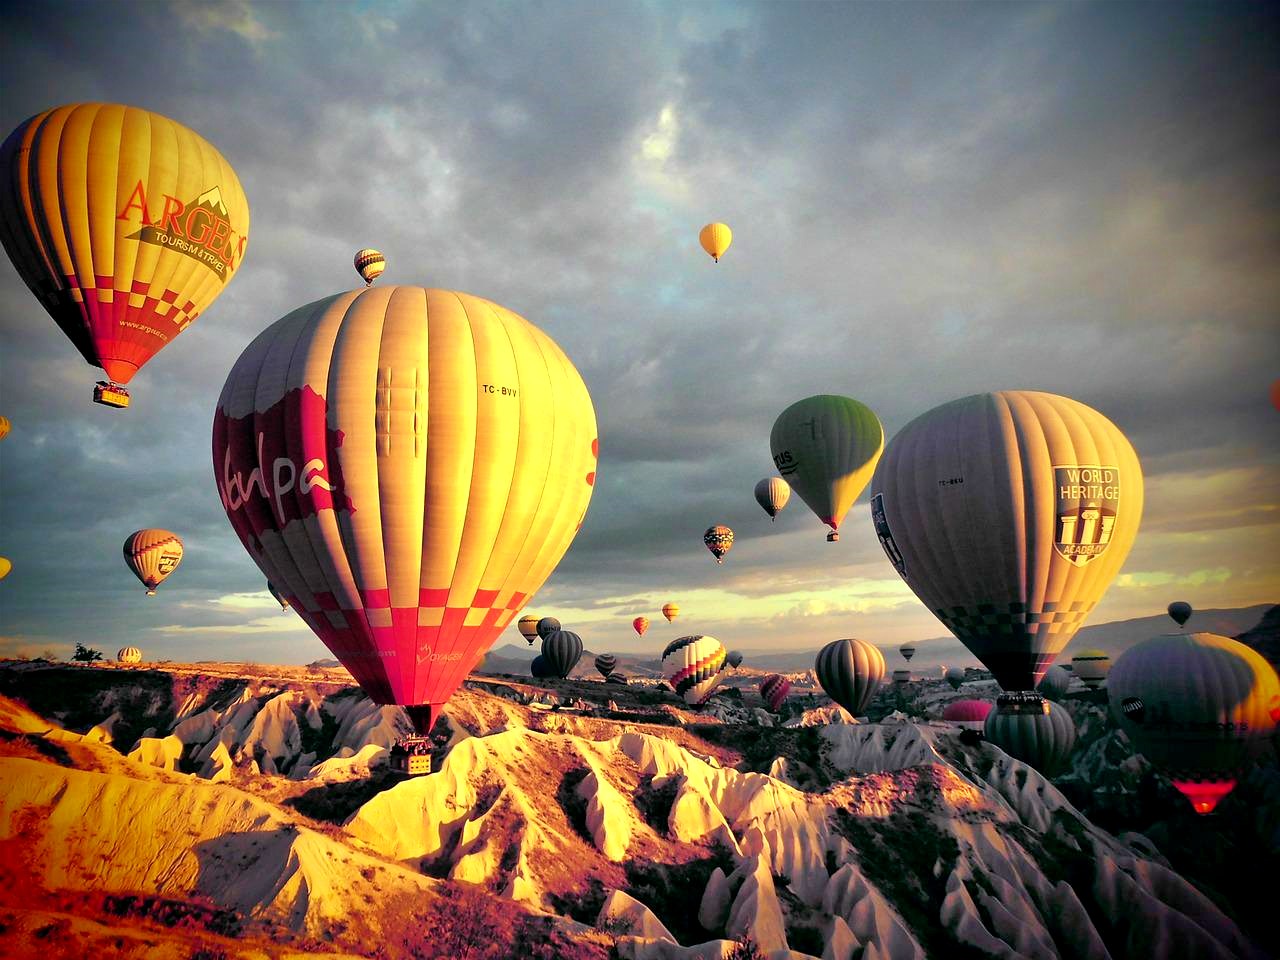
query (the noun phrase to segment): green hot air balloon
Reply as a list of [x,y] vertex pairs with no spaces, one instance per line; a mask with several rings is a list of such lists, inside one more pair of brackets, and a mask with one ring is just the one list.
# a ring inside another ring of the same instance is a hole
[[1066,708],[1033,694],[1019,697],[1020,709],[1012,709],[1009,702],[1016,698],[1005,695],[999,698],[997,708],[988,714],[984,727],[985,738],[1012,757],[1030,765],[1046,776],[1054,777],[1065,768],[1076,739],[1075,723]]
[[1136,537],[1143,506],[1142,470],[1133,447],[1116,426],[1092,408],[1063,396],[1030,391],[1005,391],[962,398],[924,413],[893,436],[871,482],[871,514],[876,533],[891,563],[924,604],[988,668],[1005,691],[1030,691],[1083,623],[1118,572]]
[[823,690],[852,716],[856,717],[864,711],[883,679],[886,671],[885,659],[879,649],[870,643],[856,639],[840,639],[829,643],[820,650],[815,661],[815,673]]
[[871,477],[884,447],[884,432],[880,421],[869,407],[852,398],[835,395],[817,395],[798,401],[784,410],[774,423],[770,437],[770,447],[774,463],[782,477],[820,519],[831,528],[827,541],[839,540],[839,525]]
[[1165,772],[1201,815],[1212,811],[1221,798],[1233,789],[1239,772],[1266,749],[1280,719],[1280,679],[1271,665],[1253,649],[1237,641],[1209,633],[1161,635],[1133,645],[1116,660],[1107,679],[1112,715],[1143,756]]
[[552,633],[544,639],[541,648],[543,657],[550,667],[554,676],[566,678],[576,665],[583,652],[583,643],[580,636],[573,632],[561,629]]

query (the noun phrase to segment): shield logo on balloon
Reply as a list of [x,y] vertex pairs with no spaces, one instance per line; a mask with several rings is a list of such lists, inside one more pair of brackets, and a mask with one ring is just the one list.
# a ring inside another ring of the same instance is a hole
[[1102,555],[1109,545],[1117,516],[1121,487],[1118,469],[1112,466],[1074,465],[1054,467],[1056,506],[1054,546],[1060,555],[1074,564],[1082,566]]

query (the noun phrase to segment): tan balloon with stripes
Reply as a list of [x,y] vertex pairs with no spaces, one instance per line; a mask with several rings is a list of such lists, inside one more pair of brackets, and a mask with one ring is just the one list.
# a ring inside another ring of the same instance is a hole
[[1089,615],[1119,571],[1136,537],[1143,508],[1143,476],[1136,452],[1120,430],[1100,412],[1067,397],[1032,391],[1005,391],[966,397],[933,409],[905,426],[887,446],[871,484],[871,513],[876,532],[891,562],[920,599],[987,667],[1006,691],[1031,690]]
[[183,557],[183,545],[181,539],[171,531],[155,528],[136,531],[124,541],[123,552],[125,563],[144,585],[148,596],[155,594],[158,586],[177,568]]
[[218,150],[191,129],[159,114],[119,104],[82,103],[58,107],[34,116],[13,131],[0,148],[0,239],[23,280],[89,363],[104,368],[109,379],[124,384],[151,357],[190,325],[224,289],[243,261],[249,229],[249,207],[236,173]]
[[598,446],[594,411],[587,389],[572,363],[546,334],[507,308],[467,294],[408,286],[378,286],[333,296],[300,308],[268,328],[243,352],[226,381],[215,416],[213,451],[218,488],[230,521],[256,563],[376,702],[405,704],[418,730],[428,730],[443,703],[550,575],[580,528],[593,490]]

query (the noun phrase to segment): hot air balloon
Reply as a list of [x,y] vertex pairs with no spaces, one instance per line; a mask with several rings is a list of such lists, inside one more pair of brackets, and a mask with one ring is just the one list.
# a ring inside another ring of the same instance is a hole
[[1009,755],[1030,765],[1047,777],[1053,777],[1065,767],[1076,739],[1076,729],[1070,713],[1062,706],[1032,694],[1021,697],[1025,709],[1011,710],[1007,708],[1008,696],[1000,697],[997,708],[989,713],[984,724],[985,738]]
[[405,705],[416,730],[425,735],[448,697],[555,568],[583,520],[594,484],[597,449],[595,413],[582,378],[557,345],[539,329],[499,305],[466,294],[404,286],[380,286],[339,294],[302,307],[263,331],[240,356],[225,384],[214,420],[213,460],[218,489],[229,519],[250,555],[272,581],[286,586],[297,611],[376,703]]
[[744,655],[739,651],[735,650],[733,651],[729,651],[726,658],[726,664],[736,670],[742,663],[744,659]]
[[916,649],[914,645],[906,644],[899,647],[899,652],[908,663],[914,655]]
[[354,267],[367,286],[371,286],[374,280],[381,276],[385,270],[386,264],[385,257],[377,250],[370,248],[358,250],[354,257]]
[[1170,603],[1167,609],[1168,615],[1180,626],[1184,626],[1193,613],[1193,607],[1188,603],[1184,601],[1175,601]]
[[26,120],[0,145],[0,239],[20,276],[89,364],[103,368],[111,383],[100,382],[94,399],[112,406],[128,406],[128,391],[118,387],[203,313],[231,280],[243,260],[249,231],[249,206],[234,171],[218,151],[189,128],[158,114],[120,104],[82,103],[53,108]]
[[605,683],[620,685],[627,685],[628,681],[625,676],[616,672],[610,672],[605,678]]
[[1061,666],[1056,665],[1047,669],[1036,690],[1045,698],[1055,701],[1061,701],[1066,695],[1070,687],[1072,674]]
[[871,513],[876,532],[893,566],[926,606],[974,653],[1006,691],[1030,691],[1084,621],[1119,570],[1136,536],[1143,503],[1142,471],[1131,444],[1109,420],[1087,406],[1064,397],[1029,391],[1007,391],[966,397],[931,410],[904,427],[891,441],[871,483]]
[[892,682],[899,685],[909,682],[911,679],[910,671],[905,669],[895,669],[892,673]]
[[530,647],[539,636],[538,628],[539,618],[533,615],[527,615],[520,618],[517,624],[520,633],[526,640]]
[[668,622],[672,622],[676,619],[680,612],[680,608],[675,602],[667,602],[662,608],[662,613]]
[[1280,377],[1272,383],[1270,390],[1270,396],[1273,406],[1278,410],[1280,410]]
[[596,657],[594,663],[596,669],[602,676],[607,678],[616,668],[617,664],[617,659],[615,655],[609,654],[601,654]]
[[543,655],[538,655],[531,661],[530,668],[531,676],[538,679],[547,679],[554,678],[556,674],[549,661]]
[[789,500],[791,493],[791,489],[787,482],[779,477],[768,477],[759,481],[754,488],[755,499],[772,520],[784,509]]
[[966,728],[978,730],[983,730],[987,718],[994,706],[990,701],[971,699],[962,699],[947,704],[942,713],[942,719]]
[[579,634],[565,630],[558,630],[544,639],[541,647],[542,655],[552,670],[554,675],[562,679],[568,677],[582,655],[583,643]]
[[1176,788],[1186,796],[1198,814],[1209,813],[1235,785],[1237,775],[1265,748],[1280,721],[1280,677],[1259,653],[1238,641],[1204,632],[1159,636],[1133,645],[1117,659],[1108,676],[1111,714],[1143,755],[1170,777]]
[[11,422],[6,416],[0,416],[0,440],[4,439],[9,433],[11,429]]
[[143,529],[131,534],[123,544],[123,554],[126,565],[144,585],[148,596],[154,595],[158,586],[176,569],[183,556],[183,543],[177,535],[162,529]]
[[561,623],[557,618],[551,617],[544,617],[539,620],[537,624],[537,633],[540,638],[544,640],[552,634],[561,629]]
[[720,641],[711,636],[693,635],[678,638],[667,645],[661,657],[663,674],[674,691],[690,706],[698,706],[706,702],[721,681],[726,660],[726,651]]
[[3,580],[12,571],[12,563],[6,558],[0,556],[0,580]]
[[702,247],[707,254],[713,257],[716,263],[729,247],[732,241],[732,232],[726,224],[717,222],[706,224],[700,231],[699,240]]
[[633,628],[638,635],[643,636],[649,626],[650,621],[645,617],[641,616],[633,619]]
[[719,564],[723,563],[723,558],[733,546],[734,534],[730,528],[724,525],[715,525],[704,531],[703,542]]
[[957,690],[966,681],[966,671],[962,668],[948,668],[944,674],[944,678],[952,688],[953,690]]
[[840,639],[829,643],[820,650],[815,661],[815,672],[819,683],[827,694],[851,715],[856,717],[864,711],[884,677],[886,668],[883,654],[872,644],[856,639]]
[[884,447],[884,432],[879,420],[869,407],[852,398],[833,395],[817,395],[795,402],[781,413],[772,427],[770,445],[773,461],[782,476],[824,524],[831,526],[827,541],[837,541],[839,525],[872,475]]
[[760,683],[760,690],[762,697],[772,711],[776,713],[780,710],[792,686],[791,681],[779,674],[768,674]]
[[127,646],[120,649],[117,654],[117,661],[121,663],[133,664],[140,663],[142,659],[142,655],[140,649],[135,646]]
[[281,591],[272,583],[268,580],[267,585],[268,590],[279,604],[282,610],[287,609],[290,604],[285,594]]
[[1088,689],[1098,689],[1107,677],[1111,668],[1111,657],[1103,651],[1098,649],[1086,649],[1072,657],[1071,662],[1074,674],[1080,678]]

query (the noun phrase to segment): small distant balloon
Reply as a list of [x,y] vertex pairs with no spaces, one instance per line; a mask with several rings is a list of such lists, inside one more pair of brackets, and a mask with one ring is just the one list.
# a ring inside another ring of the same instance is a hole
[[565,630],[557,630],[544,639],[542,645],[542,657],[549,665],[554,675],[563,679],[568,677],[580,658],[583,651],[583,642],[578,634]]
[[385,271],[386,263],[385,258],[381,252],[371,248],[363,248],[356,253],[354,259],[354,267],[368,287]]
[[1060,701],[1065,697],[1070,687],[1072,674],[1060,665],[1053,665],[1046,671],[1037,688],[1037,692],[1049,700]]
[[910,671],[905,669],[895,669],[892,674],[892,679],[893,683],[901,685],[911,681],[911,676]]
[[673,622],[678,616],[680,612],[680,607],[674,602],[667,602],[662,608],[662,612],[664,616],[669,622]]
[[617,666],[617,659],[615,655],[611,654],[601,654],[596,657],[594,663],[595,667],[600,674],[606,678],[613,673]]
[[905,660],[910,661],[914,655],[916,649],[914,645],[906,644],[899,647],[899,651]]
[[722,680],[727,654],[722,643],[714,637],[702,635],[690,635],[673,640],[664,650],[661,659],[663,674],[670,686],[689,706],[698,706],[706,702]]
[[1169,604],[1168,609],[1169,616],[1180,626],[1184,625],[1192,615],[1193,609],[1191,605],[1184,601],[1176,601]]
[[534,615],[525,615],[519,619],[517,626],[520,633],[526,640],[531,647],[534,642],[539,636],[538,626],[539,622],[539,618]]
[[1280,377],[1272,383],[1270,390],[1270,396],[1273,406],[1278,410],[1280,410]]
[[726,223],[714,222],[704,226],[700,232],[699,239],[701,245],[705,252],[712,257],[715,262],[727,251],[732,241],[732,232]]
[[983,729],[984,724],[994,705],[989,701],[970,699],[964,699],[950,702],[944,709],[942,715],[943,720],[974,729]]
[[1071,664],[1074,672],[1090,690],[1098,689],[1109,674],[1112,662],[1110,656],[1102,650],[1096,649],[1088,649],[1080,652],[1071,658]]
[[785,507],[791,495],[791,489],[785,480],[779,477],[770,477],[759,480],[754,489],[754,496],[758,503],[773,520]]
[[9,574],[12,569],[12,563],[6,558],[0,556],[0,580],[3,580]]
[[777,713],[785,702],[792,685],[791,681],[779,674],[768,674],[760,683],[760,689],[762,697],[769,706],[770,710]]
[[966,676],[966,671],[962,668],[948,668],[944,674],[944,678],[954,690],[958,690],[961,685],[965,682]]
[[727,664],[735,670],[741,665],[744,659],[744,655],[739,651],[735,650],[729,652],[726,659]]
[[6,416],[0,416],[0,440],[4,439],[9,433],[11,429],[11,422]]
[[841,639],[829,643],[820,650],[815,661],[815,672],[819,683],[828,696],[854,717],[863,712],[883,679],[886,667],[883,655],[876,646],[858,639]]
[[183,556],[183,543],[177,535],[167,530],[159,529],[142,529],[130,535],[123,544],[124,562],[144,585],[148,596],[154,595],[158,586],[176,569]]
[[724,525],[715,525],[704,531],[703,542],[719,564],[723,562],[723,558],[730,550],[734,541],[734,533],[730,528]]
[[537,623],[537,635],[544,640],[552,634],[561,629],[561,623],[557,618],[551,617],[543,617]]
[[638,635],[643,636],[649,627],[650,622],[648,618],[641,616],[633,619],[633,628]]
[[117,654],[117,661],[121,663],[127,663],[131,664],[140,663],[142,659],[142,655],[140,649],[135,646],[127,646],[120,649]]

